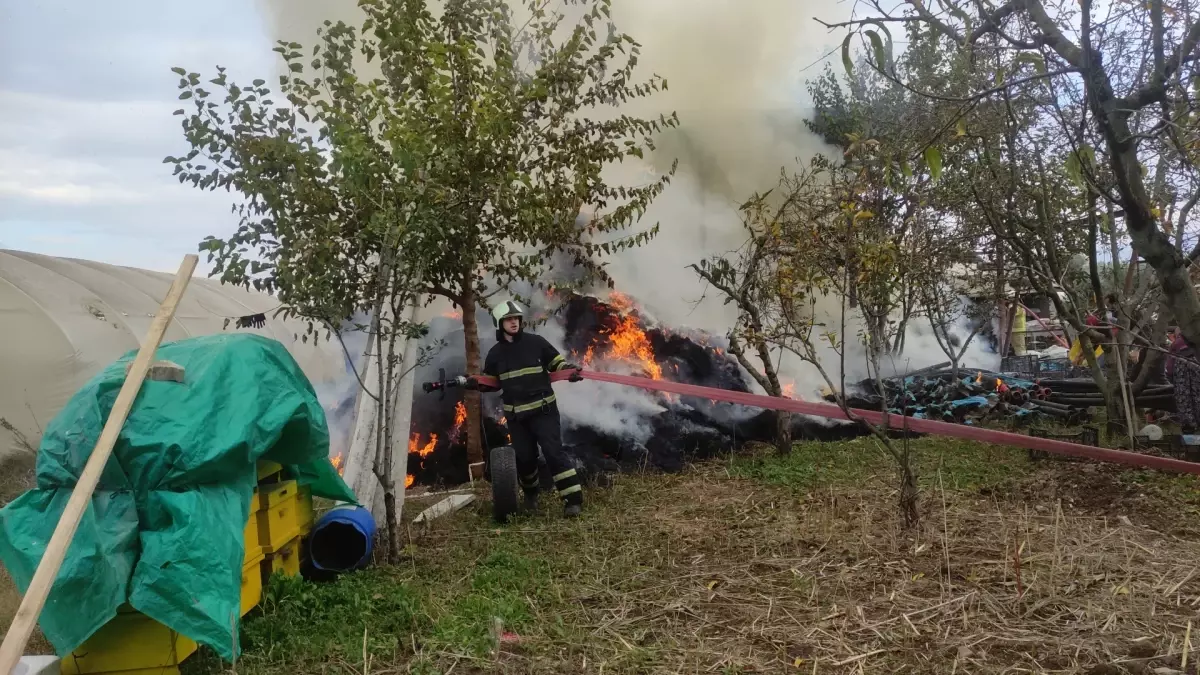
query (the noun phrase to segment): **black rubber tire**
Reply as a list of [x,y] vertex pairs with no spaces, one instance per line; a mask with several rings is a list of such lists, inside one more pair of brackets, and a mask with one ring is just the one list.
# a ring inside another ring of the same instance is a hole
[[493,504],[493,517],[499,523],[507,523],[510,517],[518,512],[521,496],[515,450],[512,446],[501,446],[491,450],[489,458]]

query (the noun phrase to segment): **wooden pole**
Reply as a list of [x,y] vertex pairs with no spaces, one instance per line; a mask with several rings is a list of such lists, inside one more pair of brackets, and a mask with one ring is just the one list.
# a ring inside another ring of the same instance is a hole
[[190,254],[185,257],[169,290],[157,313],[119,392],[98,440],[76,484],[0,648],[0,674],[11,674],[23,655],[25,647],[43,608],[71,543],[121,431],[165,333],[198,262],[198,256]]

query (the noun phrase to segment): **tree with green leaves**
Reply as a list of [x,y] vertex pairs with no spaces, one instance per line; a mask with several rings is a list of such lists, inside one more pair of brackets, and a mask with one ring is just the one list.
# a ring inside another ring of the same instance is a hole
[[[1153,271],[1165,304],[1189,339],[1200,342],[1200,299],[1190,273],[1191,264],[1200,258],[1200,245],[1190,252],[1183,250],[1181,233],[1173,242],[1169,231],[1180,233],[1196,200],[1179,196],[1175,186],[1195,186],[1200,117],[1196,95],[1200,66],[1194,55],[1200,43],[1200,8],[1157,0],[1098,4],[1090,0],[1074,5],[1049,5],[1040,0],[1012,0],[998,4],[952,0],[938,0],[936,8],[921,0],[907,0],[894,8],[871,0],[857,4],[855,18],[828,26],[847,30],[845,54],[855,34],[863,36],[874,57],[870,64],[877,72],[927,97],[957,102],[966,112],[1034,82],[1040,91],[1023,101],[1037,108],[1046,122],[1075,143],[1076,167],[1104,213],[1106,203],[1122,216],[1130,245]],[[948,67],[971,75],[958,90],[948,91],[910,80],[891,66],[887,26],[900,26],[929,36],[949,49]],[[1087,217],[1073,220],[1074,229],[1085,232],[1091,220]],[[1088,130],[1090,143],[1084,145],[1081,130]],[[1171,213],[1180,215],[1172,224]]]
[[[572,27],[538,0],[520,3],[528,16],[518,21],[505,0],[449,0],[436,17],[422,0],[360,0],[366,18],[360,27],[327,23],[307,57],[301,44],[281,43],[277,49],[286,65],[277,103],[262,79],[243,89],[226,80],[223,70],[212,81],[225,96],[211,96],[194,73],[181,76],[181,98],[195,98],[196,109],[183,126],[192,151],[172,160],[182,178],[201,188],[238,191],[242,221],[234,237],[207,239],[201,248],[210,251],[224,280],[277,292],[286,307],[295,291],[340,293],[343,285],[360,285],[362,270],[344,265],[348,258],[382,264],[381,252],[357,244],[356,232],[373,221],[397,235],[387,243],[394,269],[404,269],[411,293],[428,298],[443,297],[462,309],[468,372],[479,373],[481,362],[475,311],[518,283],[542,288],[554,263],[573,265],[584,281],[610,281],[602,257],[648,242],[658,228],[632,229],[669,181],[674,169],[639,186],[612,184],[607,170],[625,161],[637,161],[653,148],[653,136],[679,123],[674,113],[647,120],[618,113],[621,104],[667,87],[659,76],[635,81],[639,44],[609,24],[610,0],[580,0],[581,20]],[[469,462],[482,462],[479,396],[467,393]],[[372,63],[380,75],[362,77],[360,63]],[[597,215],[580,223],[582,207],[594,209]]]
[[[886,403],[883,424],[869,424],[850,408],[844,395],[847,349],[851,322],[848,289],[853,285],[859,295],[857,312],[865,321],[855,337],[864,348],[866,371],[880,391],[889,344],[895,344],[896,323],[886,319],[895,308],[901,279],[907,266],[905,252],[875,220],[867,205],[880,194],[870,164],[878,160],[876,143],[855,143],[843,163],[819,157],[797,170],[786,174],[773,192],[752,197],[742,208],[746,239],[741,249],[695,264],[697,274],[739,310],[729,349],[770,395],[780,396],[775,352],[786,352],[815,367],[848,417],[866,426],[896,463],[899,477],[899,507],[906,527],[919,523],[918,492],[914,458],[907,443],[896,444],[889,434]],[[817,312],[818,302],[835,296],[843,299],[839,326],[829,326]],[[836,374],[822,359],[831,349],[841,359]],[[745,353],[748,344],[757,360]]]
[[[950,142],[958,117],[952,106],[917,96],[899,84],[880,76],[861,58],[856,66],[846,53],[847,72],[840,77],[829,67],[808,85],[814,108],[806,123],[808,129],[840,149],[864,175],[864,192],[856,198],[864,212],[855,231],[859,240],[870,235],[892,243],[905,260],[895,268],[901,276],[880,288],[863,307],[854,257],[838,262],[850,271],[845,276],[849,307],[861,310],[873,334],[890,336],[879,344],[885,356],[898,357],[902,354],[908,326],[923,314],[923,282],[942,273],[974,246],[971,234],[946,217],[936,203],[943,171],[942,145]],[[897,58],[894,67],[904,72],[921,73],[921,78],[951,78],[954,74],[941,71],[939,53],[915,36],[904,53]],[[881,40],[875,57],[893,61]],[[849,247],[846,255],[855,255],[856,247]]]

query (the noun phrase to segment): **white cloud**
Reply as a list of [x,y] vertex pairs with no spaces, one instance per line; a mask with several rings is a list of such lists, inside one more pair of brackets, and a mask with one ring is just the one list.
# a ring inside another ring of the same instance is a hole
[[145,0],[127,0],[122,3],[77,3],[70,0],[44,0],[5,6],[0,16],[0,170],[0,239],[5,247],[172,271],[183,254],[194,252],[203,236],[232,234],[238,222],[229,210],[234,196],[224,192],[210,193],[177,183],[163,157],[185,153],[188,147],[176,117],[178,77],[169,71],[175,65],[213,76],[216,64],[229,65],[232,76],[244,79],[270,76],[275,60],[253,4],[237,0],[216,0],[202,8]]

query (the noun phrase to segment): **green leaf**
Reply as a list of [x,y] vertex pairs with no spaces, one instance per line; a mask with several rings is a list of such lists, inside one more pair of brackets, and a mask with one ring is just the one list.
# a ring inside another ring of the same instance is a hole
[[1039,54],[1031,52],[1023,52],[1015,58],[1014,65],[1018,66],[1023,63],[1027,63],[1033,66],[1040,74],[1044,75],[1048,72],[1044,58]]
[[959,117],[956,123],[956,137],[962,137],[966,135],[967,131],[966,121],[965,117]]
[[939,149],[935,146],[930,146],[925,149],[923,156],[930,170],[931,176],[934,181],[938,180],[942,172],[942,155]]
[[1090,145],[1082,145],[1074,151],[1069,153],[1064,163],[1064,169],[1071,181],[1078,187],[1082,189],[1086,187],[1087,176],[1094,175],[1095,169],[1095,151]]
[[841,48],[841,53],[844,67],[848,76],[853,76],[853,62],[850,53],[850,43],[854,33],[848,33],[843,41]]
[[179,94],[178,99],[182,100],[189,99],[193,96],[191,91],[184,91]]
[[1064,169],[1071,182],[1081,189],[1085,186],[1082,174],[1081,165],[1079,158],[1076,153],[1072,152],[1068,154],[1064,164]]
[[872,46],[877,65],[880,71],[887,72],[888,61],[882,40],[877,32],[870,30],[865,30],[864,33],[870,41]]
[[1077,150],[1084,164],[1083,165],[1089,169],[1094,171],[1095,165],[1095,150],[1089,145],[1083,145]]
[[185,68],[180,67],[172,67],[170,71],[182,77],[187,75]]

